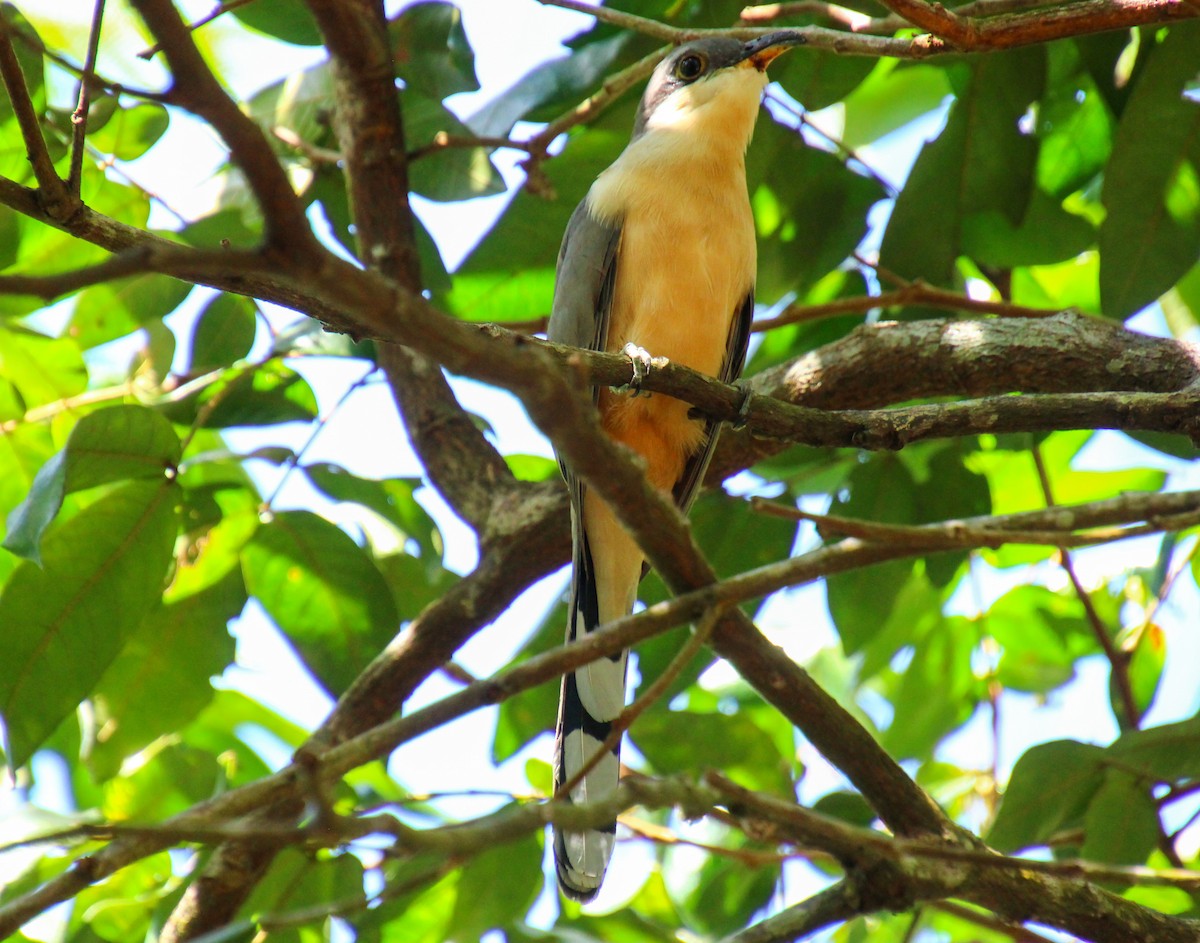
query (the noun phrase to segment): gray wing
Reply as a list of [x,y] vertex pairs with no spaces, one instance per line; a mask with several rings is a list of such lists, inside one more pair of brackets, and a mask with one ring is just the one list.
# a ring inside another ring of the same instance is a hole
[[[706,423],[704,445],[690,457],[679,480],[672,491],[678,507],[686,514],[698,493],[715,449],[719,423],[711,420]],[[738,379],[744,366],[754,309],[754,292],[753,287],[744,298],[731,325],[725,356],[718,378],[724,382],[730,383]]]
[[576,208],[569,222],[561,245],[557,263],[555,291],[547,332],[550,341],[588,349],[603,350],[606,342],[620,233],[620,225],[609,225],[596,221],[590,213],[585,199]]

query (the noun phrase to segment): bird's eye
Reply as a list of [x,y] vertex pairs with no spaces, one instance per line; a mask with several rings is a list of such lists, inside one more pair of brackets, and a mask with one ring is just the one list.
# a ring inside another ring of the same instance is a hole
[[700,76],[704,69],[704,61],[702,57],[696,54],[689,54],[680,59],[676,66],[675,72],[678,77],[685,81],[691,81]]

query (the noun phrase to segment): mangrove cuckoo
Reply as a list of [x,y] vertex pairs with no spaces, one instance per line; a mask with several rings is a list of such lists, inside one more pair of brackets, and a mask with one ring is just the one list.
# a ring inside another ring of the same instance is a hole
[[[600,174],[570,219],[560,250],[548,338],[554,342],[603,351],[624,350],[634,363],[633,393],[602,389],[594,393],[604,431],[643,457],[649,481],[687,510],[700,487],[716,439],[714,421],[689,417],[689,404],[665,395],[637,395],[636,386],[653,354],[732,383],[743,367],[754,304],[756,240],[743,163],[767,81],[765,68],[779,54],[804,40],[797,32],[775,32],[745,43],[728,37],[702,39],[674,50],[655,68],[639,107],[630,143],[612,165]],[[567,642],[632,612],[644,564],[642,552],[611,510],[564,465],[572,507],[573,571],[567,632]],[[604,798],[618,786],[619,743],[593,763],[625,703],[626,653],[566,673],[561,688],[555,759],[556,791],[579,803]],[[616,825],[583,832],[555,831],[555,857],[560,886],[567,896],[586,902],[597,894],[613,850]]]

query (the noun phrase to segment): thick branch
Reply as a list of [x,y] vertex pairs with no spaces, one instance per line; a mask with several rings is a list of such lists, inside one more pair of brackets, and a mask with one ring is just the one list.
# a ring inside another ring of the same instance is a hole
[[[1184,0],[1086,0],[1026,13],[995,16],[982,20],[959,16],[939,5],[918,0],[884,0],[886,6],[901,18],[928,31],[930,35],[908,38],[868,35],[864,32],[829,29],[815,26],[799,27],[809,47],[851,55],[883,56],[918,59],[952,52],[977,52],[1037,44],[1070,37],[1147,25],[1167,23],[1197,16],[1200,12]],[[657,21],[576,0],[539,0],[545,4],[587,13],[602,21],[676,44],[716,33],[748,38],[765,33],[767,28],[740,27],[730,30],[703,30],[671,27]],[[847,23],[852,29],[866,25],[861,20]]]
[[1034,12],[999,15],[985,20],[958,14],[940,4],[931,4],[921,0],[882,0],[885,6],[901,17],[965,52],[989,51],[1043,43],[1069,37],[1169,22],[1173,20],[1195,17],[1198,11],[1183,0],[1089,0],[1041,9]]
[[316,242],[299,201],[265,134],[251,118],[244,113],[220,85],[197,48],[187,25],[170,0],[131,0],[166,56],[173,78],[168,100],[204,119],[224,140],[234,161],[242,171],[264,213],[267,246],[277,251],[279,264],[294,267],[309,265],[328,255]]

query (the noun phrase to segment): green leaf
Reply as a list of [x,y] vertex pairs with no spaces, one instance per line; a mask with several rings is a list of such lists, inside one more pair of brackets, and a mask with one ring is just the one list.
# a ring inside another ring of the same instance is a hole
[[152,914],[164,886],[170,882],[172,874],[170,855],[164,851],[133,863],[130,867],[121,869],[102,883],[86,887],[75,899],[73,905],[78,920],[95,934],[96,940],[123,940],[144,938],[149,930]]
[[[245,914],[269,913],[280,914],[359,899],[365,900],[362,863],[351,853],[334,854],[326,851],[310,853],[288,848],[283,850],[276,856],[267,873],[257,884],[242,907]],[[285,929],[281,934],[272,929],[269,937],[296,943],[311,938],[292,929],[290,933]]]
[[399,629],[397,612],[387,584],[367,553],[335,525],[309,511],[286,511],[261,526],[243,552],[243,572],[247,590],[256,597],[290,641],[312,674],[336,698]]
[[1109,770],[1101,787],[1091,799],[1084,819],[1085,839],[1080,853],[1083,859],[1121,865],[1144,864],[1152,851],[1157,847],[1160,830],[1157,808],[1146,786],[1121,770]]
[[135,481],[124,485],[89,506],[48,534],[43,544],[43,568],[27,560],[18,567],[0,595],[0,625],[5,625],[5,658],[0,661],[0,709],[8,730],[10,764],[24,766],[33,752],[78,703],[93,691],[96,683],[161,593],[177,530],[178,486],[162,481]]
[[1060,740],[1033,746],[1016,762],[995,820],[985,840],[997,850],[1008,853],[1045,842],[1061,829],[1077,824],[1094,796],[1103,783],[1105,773],[1104,750],[1096,746],[1068,740]]
[[1019,586],[1001,596],[988,610],[982,626],[1001,648],[995,678],[1006,688],[1044,694],[1074,678],[1076,661],[1085,656],[1098,653],[1098,645],[1091,630],[1082,604],[1073,593],[1056,593],[1042,586]]
[[[808,49],[800,55],[786,56],[771,69],[771,78],[778,83],[809,112],[816,111],[841,100],[854,91],[875,68],[877,62],[869,57],[844,56],[828,50]],[[893,92],[893,99],[900,98]]]
[[97,130],[89,119],[88,142],[99,151],[125,161],[135,160],[151,148],[167,131],[169,123],[169,113],[165,107],[155,102],[143,102],[128,108],[117,108],[110,119]]
[[245,25],[257,31],[295,45],[316,46],[321,44],[322,37],[315,21],[304,5],[288,0],[255,0],[255,2],[231,7],[229,12]]
[[26,499],[11,512],[7,520],[7,531],[1,546],[15,555],[41,564],[40,547],[41,538],[60,510],[65,493],[64,486],[66,476],[67,454],[64,450],[50,458],[37,473]]
[[228,622],[240,613],[247,599],[240,572],[233,571],[206,588],[165,605],[155,607],[142,622],[100,680],[93,695],[98,723],[107,732],[91,751],[90,760],[93,773],[100,782],[117,774],[123,761],[160,736],[178,730],[195,717],[213,697],[211,678],[220,675],[235,657],[235,644],[227,629]]
[[294,421],[307,421],[317,417],[317,403],[311,387],[299,374],[275,359],[246,368],[232,367],[221,380],[207,385],[183,400],[156,403],[156,408],[172,422],[189,426],[200,423],[204,428],[216,429],[234,426],[262,426]]
[[7,379],[20,397],[20,406],[25,409],[70,398],[83,391],[87,384],[87,370],[78,344],[70,339],[54,339],[21,327],[0,328],[0,376]]
[[63,451],[46,463],[38,473],[24,502],[13,511],[8,520],[8,532],[2,545],[11,552],[34,561],[39,561],[39,544],[46,529],[58,514],[65,494],[124,479],[161,479],[179,464],[182,444],[170,424],[152,410],[136,405],[119,405],[98,410],[86,416],[74,427]]
[[[0,511],[8,512],[26,499],[37,474],[56,453],[55,442],[48,426],[40,424],[20,424],[6,431],[0,451]],[[0,554],[0,561],[6,555]]]
[[188,371],[193,376],[232,365],[249,354],[257,332],[257,305],[251,299],[223,291],[204,305],[193,327],[191,338],[191,350]]
[[[683,905],[686,923],[713,937],[724,937],[746,926],[753,914],[766,906],[774,893],[779,876],[779,868],[775,865],[754,867],[721,855],[710,855],[701,867],[696,884]],[[735,848],[749,843],[745,837],[739,835],[726,842]]]
[[198,248],[212,248],[255,249],[261,240],[261,227],[258,221],[250,221],[240,209],[221,209],[184,226],[178,233],[179,239],[186,244]]
[[496,846],[480,854],[463,867],[452,913],[446,929],[445,939],[454,943],[476,943],[488,930],[509,924],[523,917],[538,896],[543,882],[541,867],[542,855],[541,833],[537,832],[513,842]]
[[[855,653],[868,643],[886,621],[897,597],[912,571],[912,561],[900,560],[868,566],[828,576],[826,587],[829,609],[847,654]],[[916,522],[917,508],[916,484],[903,462],[893,455],[876,455],[853,470],[846,482],[847,497],[840,492],[832,503],[829,514],[883,523],[910,524]]]
[[1080,73],[1071,80],[1052,84],[1048,89],[1039,109],[1037,134],[1041,139],[1037,167],[1037,179],[1040,189],[1051,196],[1060,199],[1088,183],[1101,172],[1110,154],[1114,121],[1101,95],[1090,77]]
[[[663,774],[689,773],[698,774],[709,769],[719,769],[732,779],[749,788],[788,796],[792,795],[791,758],[781,754],[774,740],[754,719],[752,710],[739,710],[735,713],[657,710],[651,710],[642,715],[630,730],[630,737],[655,770]],[[680,737],[680,730],[688,731],[686,736]]]
[[[971,470],[966,463],[967,449],[959,445],[936,448],[930,461],[926,475],[916,490],[916,522],[927,523],[989,514],[992,508],[989,484],[986,477]],[[937,554],[925,558],[926,575],[932,584],[939,589],[949,585],[968,554],[963,551]],[[909,454],[918,454],[914,449]]]
[[1188,22],[1173,25],[1154,51],[1129,100],[1115,134],[1112,155],[1105,173],[1102,198],[1107,214],[1100,228],[1100,287],[1104,315],[1122,319],[1148,305],[1173,286],[1196,262],[1200,249],[1200,104],[1182,95],[1186,83],[1194,79],[1200,55],[1200,28]]
[[[922,278],[936,284],[949,284],[960,251],[961,221],[966,215],[994,209],[1015,222],[1022,218],[1029,203],[1037,153],[1035,140],[1020,133],[1017,125],[1028,107],[1041,93],[1045,77],[1045,50],[1034,48],[994,54],[974,60],[956,91],[956,99],[941,134],[922,149],[892,212],[880,249],[880,264],[907,278]],[[929,207],[938,206],[938,212],[930,213]]]
[[159,321],[180,306],[191,290],[191,286],[185,282],[159,274],[146,274],[89,287],[80,295],[66,332],[84,349],[89,349],[127,335],[153,321]]
[[[413,191],[429,199],[443,202],[465,200],[504,192],[505,186],[502,178],[490,159],[488,149],[483,147],[440,147],[409,162],[409,183]],[[414,91],[405,91],[403,98],[403,115],[406,143],[412,149],[419,149],[430,144],[441,134],[457,137],[470,137],[471,132],[456,116],[437,100],[423,96]]]
[[790,290],[808,290],[853,253],[868,231],[867,215],[873,205],[887,196],[879,182],[850,170],[837,156],[806,145],[800,135],[763,115],[747,159],[747,176],[759,232],[759,258],[757,290],[761,298],[776,299]]
[[895,711],[893,719],[883,737],[884,748],[896,758],[928,759],[941,739],[970,718],[979,696],[971,666],[971,657],[976,641],[976,629],[971,621],[961,617],[944,618],[917,643],[911,662],[901,675],[895,691],[891,698]]
[[593,128],[543,168],[557,196],[553,199],[533,195],[522,187],[501,217],[454,273],[449,294],[433,299],[447,311],[465,320],[502,322],[541,316],[550,310],[553,295],[555,264],[562,235],[577,202],[583,198],[594,179],[620,153],[628,136]]
[[879,139],[939,107],[951,91],[945,69],[936,66],[915,64],[882,58],[871,73],[844,101],[844,124],[841,140],[845,147],[855,149]]
[[1154,779],[1165,782],[1200,779],[1200,714],[1187,720],[1151,728],[1126,732],[1108,749],[1109,755],[1125,769],[1137,770]]
[[[6,30],[18,32],[30,40],[12,42],[12,49],[24,79],[35,113],[40,114],[45,110],[46,103],[43,55],[36,50],[44,48],[42,39],[27,18],[12,3],[0,3],[0,16],[6,24]],[[14,111],[9,95],[0,96],[0,127],[14,117]],[[24,171],[28,173],[28,162],[26,161]]]
[[1014,225],[1002,211],[992,210],[965,216],[962,228],[962,250],[980,265],[1001,269],[1010,269],[1022,266],[1054,263],[1072,259],[1094,244],[1097,232],[1086,220],[1063,209],[1062,204],[1035,188],[1027,213],[1018,226]]
[[479,86],[474,67],[474,56],[462,24],[461,12],[454,4],[440,2],[423,2],[410,5],[388,25],[397,72],[408,87],[439,101],[453,94],[478,90]]
[[[1158,625],[1151,622],[1140,635],[1126,668],[1135,704],[1143,716],[1154,703],[1165,666],[1167,651],[1165,631]],[[1123,702],[1114,690],[1109,697],[1120,722],[1126,721]]]

